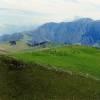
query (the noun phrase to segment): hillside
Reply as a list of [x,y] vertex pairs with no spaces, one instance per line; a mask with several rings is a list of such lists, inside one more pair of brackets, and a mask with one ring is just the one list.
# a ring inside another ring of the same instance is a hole
[[64,70],[77,72],[85,75],[91,77],[99,78],[100,80],[100,63],[99,65],[100,57],[100,49],[91,47],[79,46],[62,46],[53,48],[49,49],[46,49],[39,51],[21,52],[18,53],[18,52],[13,55],[16,56],[17,59],[20,59],[26,62],[35,62],[45,65],[49,65],[47,66],[53,67],[55,68]]
[[25,45],[25,42],[21,41],[19,41],[15,43],[17,43],[17,44],[13,46],[11,45],[10,44],[10,43],[5,42],[7,43],[2,43],[0,44],[0,48],[2,48],[0,51],[2,51],[2,49],[8,52],[8,53],[13,52],[20,51],[26,49],[31,49],[31,47],[28,47],[26,43]]
[[87,78],[74,73],[73,75],[66,72],[61,71],[57,71],[54,69],[47,69],[46,65],[45,67],[34,63],[33,64],[27,63],[23,63],[23,62],[7,56],[1,55],[0,58],[0,100],[100,100],[100,81],[95,80],[91,78]]

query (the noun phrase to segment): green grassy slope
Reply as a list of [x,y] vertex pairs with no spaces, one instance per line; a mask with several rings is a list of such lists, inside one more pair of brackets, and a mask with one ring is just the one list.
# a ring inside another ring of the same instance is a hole
[[68,73],[60,71],[57,71],[53,69],[47,69],[47,68],[37,64],[32,64],[28,63],[26,64],[21,61],[15,59],[7,56],[2,55],[1,57],[0,55],[0,100],[100,100],[100,81],[94,80],[93,79],[84,77],[77,74],[74,74],[72,75]]
[[100,60],[100,49],[92,48],[92,47],[76,46],[64,46],[66,47],[62,47],[56,48],[48,49],[40,51],[28,52],[22,52],[14,54],[14,57],[15,55],[17,59],[20,59],[26,62],[35,62],[45,65],[49,65],[50,67],[50,65],[54,67],[69,71],[77,72],[82,73],[86,75],[88,75],[93,76],[100,79],[100,62],[99,64]]

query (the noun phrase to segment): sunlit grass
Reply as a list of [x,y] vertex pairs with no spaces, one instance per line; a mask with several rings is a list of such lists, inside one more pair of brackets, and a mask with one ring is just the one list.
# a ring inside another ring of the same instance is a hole
[[20,59],[26,62],[35,62],[45,65],[49,65],[66,70],[70,70],[76,72],[81,72],[83,73],[92,75],[96,77],[100,78],[100,62],[99,64],[100,58],[100,50],[95,48],[90,47],[78,46],[65,46],[63,47],[55,48],[39,51],[27,52],[23,52],[15,53],[14,56],[18,59]]

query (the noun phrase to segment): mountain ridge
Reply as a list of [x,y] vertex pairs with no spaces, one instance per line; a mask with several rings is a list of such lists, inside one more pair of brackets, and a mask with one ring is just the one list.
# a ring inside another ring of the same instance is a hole
[[100,24],[100,20],[95,20],[88,18],[80,18],[82,19],[78,19],[70,22],[64,22],[56,23],[54,22],[46,23],[33,30],[25,32],[31,37],[32,37],[31,42],[34,43],[34,41],[49,41],[54,43],[63,44],[78,44],[92,46],[96,45],[100,46],[100,30],[99,28]]
[[[98,43],[99,38],[100,36],[98,36],[100,32],[100,31],[99,29],[98,31],[100,25],[97,23],[100,23],[99,19],[98,21],[97,19],[96,21],[89,18],[80,18],[82,19],[75,20],[71,22],[66,22],[56,23],[52,22],[44,24],[32,32],[31,35],[34,38],[32,39],[33,41],[41,36],[42,41],[44,38],[44,40],[46,39],[52,42],[60,43],[71,44],[75,44],[79,43],[77,44],[88,45],[92,45],[92,46],[97,43]],[[96,30],[94,34],[96,34],[93,38],[92,34],[95,29]],[[96,38],[97,36],[98,38],[98,39]],[[92,41],[91,39],[92,37]],[[96,25],[97,24],[99,25]],[[94,30],[93,29],[94,27]]]

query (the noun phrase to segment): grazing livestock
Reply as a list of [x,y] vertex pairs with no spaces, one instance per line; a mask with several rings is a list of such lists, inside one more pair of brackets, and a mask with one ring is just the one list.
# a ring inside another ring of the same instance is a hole
[[16,45],[16,41],[9,41],[10,45]]

